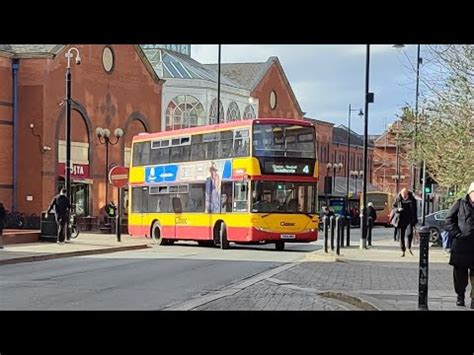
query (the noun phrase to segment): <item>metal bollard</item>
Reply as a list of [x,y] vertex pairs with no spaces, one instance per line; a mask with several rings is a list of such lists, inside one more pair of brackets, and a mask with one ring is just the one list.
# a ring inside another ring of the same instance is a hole
[[345,227],[345,222],[346,220],[344,216],[340,216],[340,226],[338,227],[340,230],[340,248],[342,248],[344,247],[344,243]]
[[333,252],[334,248],[334,244],[335,228],[335,216],[331,216],[330,219],[330,224],[329,222],[331,233],[331,249]]
[[351,218],[349,215],[346,220],[347,222],[347,229],[346,242],[346,246],[349,247],[350,245],[350,238],[351,222]]
[[368,233],[367,238],[368,246],[372,246],[372,233],[373,223],[373,219],[372,217],[368,217]]
[[323,219],[323,223],[324,241],[324,252],[327,253],[328,253],[328,236],[329,220],[328,216],[324,216]]
[[341,216],[337,216],[335,220],[336,246],[336,254],[339,255],[340,255],[340,251],[342,236],[341,231],[342,233],[342,226],[341,222],[342,222]]
[[430,232],[428,227],[424,226],[419,229],[420,243],[419,251],[420,249],[419,272],[419,284],[418,307],[419,310],[428,310],[428,273],[429,251],[429,242]]

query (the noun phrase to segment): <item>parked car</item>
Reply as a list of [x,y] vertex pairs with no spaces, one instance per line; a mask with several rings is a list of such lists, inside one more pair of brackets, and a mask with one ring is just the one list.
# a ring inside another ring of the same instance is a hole
[[[449,210],[442,210],[429,214],[425,216],[425,226],[429,227],[430,233],[430,242],[437,245],[442,245],[441,233],[444,229],[445,224],[445,220]],[[421,222],[423,218],[419,217],[419,222],[417,226],[418,228],[421,227]]]

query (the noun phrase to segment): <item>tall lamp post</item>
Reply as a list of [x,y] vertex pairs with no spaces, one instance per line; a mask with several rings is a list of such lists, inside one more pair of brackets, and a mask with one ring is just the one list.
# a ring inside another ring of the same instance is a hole
[[66,83],[66,148],[66,164],[65,179],[66,193],[70,202],[71,200],[71,173],[72,169],[71,162],[71,105],[72,101],[71,96],[71,59],[74,57],[73,50],[76,54],[75,62],[77,66],[81,64],[81,59],[80,54],[78,49],[74,47],[71,47],[64,56],[67,58]]
[[369,103],[374,103],[374,94],[369,91],[369,83],[370,61],[370,45],[366,45],[366,67],[365,90],[365,107],[364,111],[365,115],[364,126],[364,159],[363,170],[364,176],[363,176],[362,217],[362,231],[360,247],[362,249],[367,249],[367,193],[368,171],[368,123]]
[[[414,146],[414,150],[416,150],[416,141],[418,126],[418,113],[419,91],[420,67],[423,62],[423,60],[420,54],[421,46],[419,43],[417,46],[417,56],[416,71],[416,75],[415,110],[415,117]],[[417,165],[413,164],[411,173],[412,177],[412,191],[415,192],[416,190],[416,166]],[[397,44],[393,46],[398,49],[404,48],[406,46],[402,44]],[[423,171],[423,176],[425,174]]]
[[352,109],[351,104],[349,104],[348,127],[347,158],[346,173],[347,177],[346,186],[346,218],[349,214],[349,210],[350,186],[350,155],[351,135],[351,113],[354,111],[359,111],[358,116],[361,117],[364,115],[362,109]]
[[121,128],[116,128],[114,132],[115,142],[110,139],[110,130],[106,128],[98,127],[96,129],[96,135],[98,138],[100,144],[104,144],[106,148],[106,153],[105,176],[105,201],[104,205],[107,205],[108,195],[108,187],[109,181],[108,183],[109,161],[109,155],[108,153],[109,149],[109,145],[115,145],[118,143],[124,132]]

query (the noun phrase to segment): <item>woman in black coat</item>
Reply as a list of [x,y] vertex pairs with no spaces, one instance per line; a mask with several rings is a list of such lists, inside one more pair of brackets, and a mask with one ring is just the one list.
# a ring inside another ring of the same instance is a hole
[[398,222],[396,227],[399,232],[400,244],[402,252],[402,257],[404,257],[406,249],[405,244],[405,235],[408,230],[408,250],[411,255],[413,255],[411,249],[413,237],[414,229],[418,221],[417,216],[417,205],[416,200],[412,192],[409,191],[405,188],[403,188],[400,193],[397,197],[393,205],[394,213],[398,214]]
[[[471,282],[471,287],[474,287],[474,181],[468,189],[468,194],[464,197],[456,201],[450,210],[446,218],[446,229],[449,233],[450,240],[452,239],[450,260],[449,262],[453,267],[454,288],[457,295],[457,306],[465,306],[464,300],[465,290],[468,284],[468,277]],[[474,289],[471,289],[471,309],[474,309]]]

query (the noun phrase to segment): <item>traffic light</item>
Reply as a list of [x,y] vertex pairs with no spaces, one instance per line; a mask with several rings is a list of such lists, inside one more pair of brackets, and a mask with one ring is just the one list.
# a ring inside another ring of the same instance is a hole
[[432,185],[436,183],[432,177],[428,176],[426,176],[426,179],[424,192],[428,194],[428,193],[432,193]]

